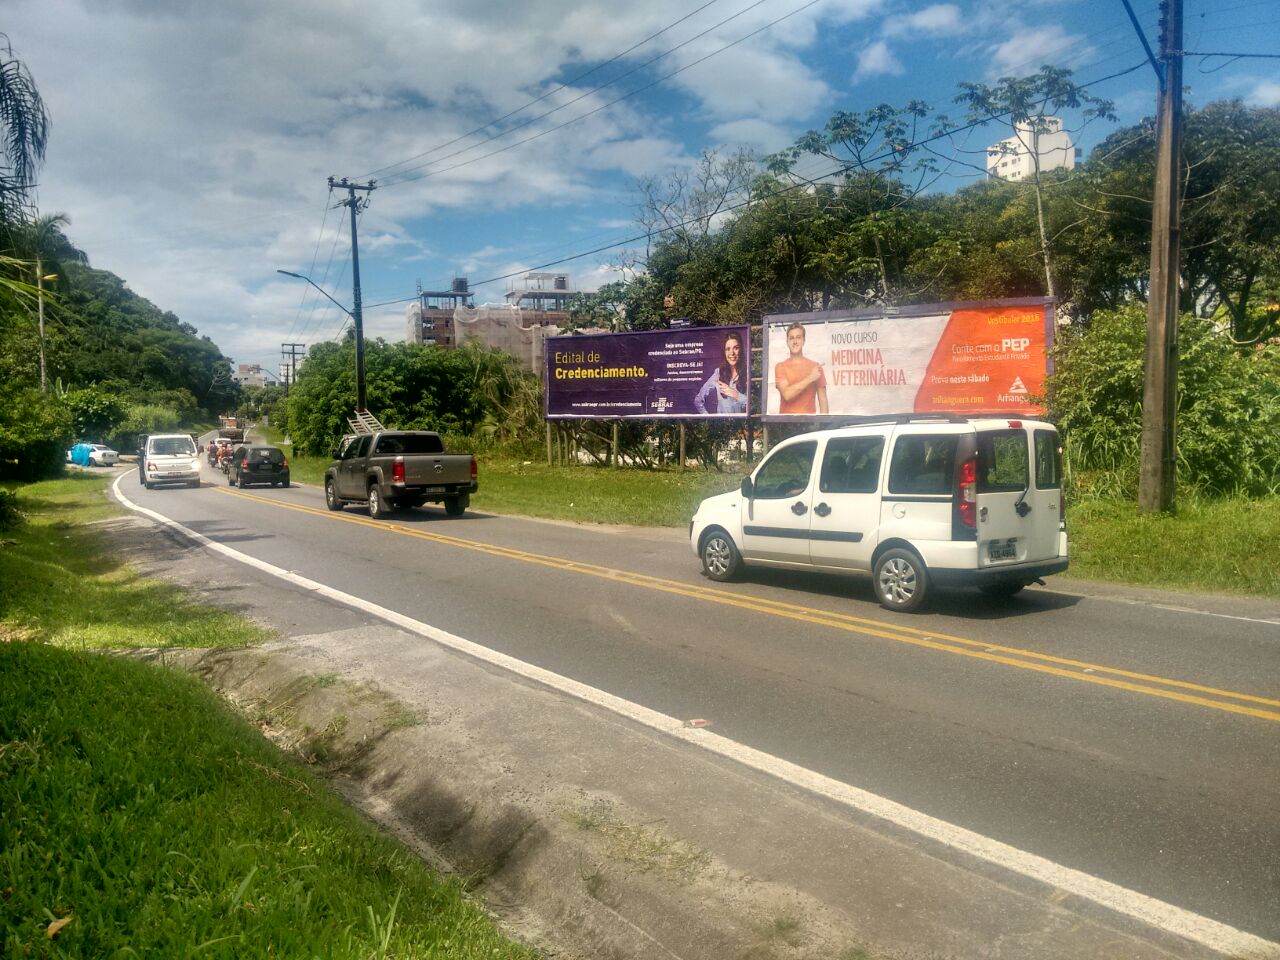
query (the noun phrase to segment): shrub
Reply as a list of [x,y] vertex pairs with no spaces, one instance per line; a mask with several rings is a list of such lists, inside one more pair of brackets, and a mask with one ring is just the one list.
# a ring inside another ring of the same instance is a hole
[[18,495],[14,492],[0,489],[0,531],[10,530],[24,522],[25,518],[18,507]]
[[65,404],[56,396],[45,394],[34,388],[13,388],[0,391],[0,477],[30,481],[56,476],[62,472],[66,454],[74,439],[72,418]]
[[[1185,314],[1179,322],[1179,381],[1176,428],[1179,484],[1214,495],[1262,495],[1280,488],[1280,347],[1240,350],[1209,321]],[[1069,332],[1056,351],[1056,372],[1047,385],[1051,412],[1061,428],[1072,482],[1080,492],[1132,496],[1136,493],[1139,468],[1146,319],[1140,304],[1113,311],[1099,311],[1086,329]]]

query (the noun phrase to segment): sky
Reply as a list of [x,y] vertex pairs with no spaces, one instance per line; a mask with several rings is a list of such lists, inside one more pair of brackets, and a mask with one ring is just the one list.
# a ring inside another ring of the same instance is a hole
[[[44,0],[5,0],[0,29],[32,74],[53,120],[36,196],[40,212],[69,214],[68,236],[97,267],[117,273],[135,291],[208,335],[233,361],[278,369],[283,342],[313,344],[339,336],[349,317],[302,281],[276,274],[281,268],[309,276],[348,309],[352,303],[349,215],[326,185],[330,176],[378,184],[357,223],[366,337],[404,338],[404,299],[468,276],[480,302],[500,302],[526,271],[636,236],[637,180],[688,168],[704,150],[774,152],[835,113],[922,100],[955,119],[957,84],[1035,72],[1043,62],[1071,69],[1093,94],[1114,100],[1119,125],[1153,113],[1156,79],[1150,66],[1103,80],[1146,59],[1121,0],[598,0]],[[1186,51],[1280,54],[1280,0],[1184,0]],[[1258,106],[1280,106],[1280,60],[1190,57],[1183,68],[1189,104],[1236,97]],[[629,244],[545,268],[569,273],[574,289],[590,290],[619,276],[615,262]],[[1130,0],[1152,47],[1157,43],[1158,0]],[[1116,127],[1096,122],[1076,135],[1085,153]],[[963,145],[977,150],[1010,134],[993,128],[973,131]],[[957,168],[937,189],[954,189],[970,180]],[[812,177],[831,164],[812,157],[800,165]]]

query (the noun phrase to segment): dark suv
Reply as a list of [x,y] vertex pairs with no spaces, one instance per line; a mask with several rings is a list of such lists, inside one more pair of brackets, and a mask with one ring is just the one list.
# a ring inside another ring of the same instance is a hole
[[253,483],[268,483],[272,486],[282,485],[286,487],[290,486],[289,464],[282,450],[276,446],[258,445],[241,445],[232,452],[227,468],[228,484],[243,488]]

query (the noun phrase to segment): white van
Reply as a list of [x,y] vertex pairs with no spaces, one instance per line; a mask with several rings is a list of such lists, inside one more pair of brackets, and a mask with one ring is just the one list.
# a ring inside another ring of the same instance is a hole
[[1043,577],[1068,567],[1059,434],[1052,424],[1037,420],[905,416],[894,420],[811,432],[780,442],[736,491],[703,500],[691,522],[690,541],[708,577],[722,582],[736,576],[742,565],[869,572],[882,606],[908,612],[919,607],[935,586],[976,586],[993,595],[1009,596]]
[[158,483],[182,483],[192,487],[200,487],[200,462],[195,440],[188,434],[148,435],[139,451],[138,466],[139,480],[148,490]]

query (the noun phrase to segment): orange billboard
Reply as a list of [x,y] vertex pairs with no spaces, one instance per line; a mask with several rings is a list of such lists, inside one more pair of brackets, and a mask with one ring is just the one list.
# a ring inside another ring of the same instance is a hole
[[841,313],[775,315],[764,317],[764,416],[775,419],[868,416],[914,413],[1041,415],[1045,410],[1039,401],[1049,369],[1054,329],[1052,300],[1036,299],[920,305],[888,313],[865,311]]

